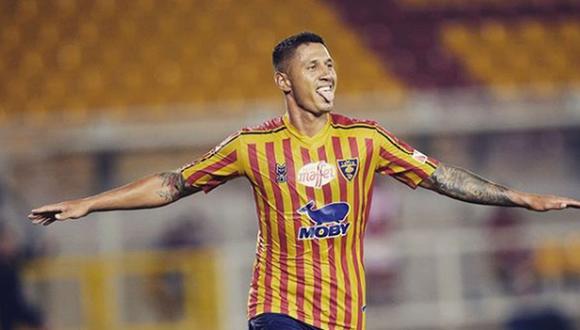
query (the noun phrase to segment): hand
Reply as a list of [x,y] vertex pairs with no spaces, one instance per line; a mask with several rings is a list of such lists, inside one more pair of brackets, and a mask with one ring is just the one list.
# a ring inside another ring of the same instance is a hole
[[531,210],[538,211],[542,212],[552,210],[559,210],[567,208],[580,208],[580,201],[574,199],[563,197],[547,195],[539,195],[529,194],[523,198],[526,207]]
[[62,221],[72,219],[77,219],[86,216],[90,211],[90,207],[88,202],[84,200],[73,200],[59,203],[46,205],[32,210],[28,217],[34,224],[48,225],[56,221]]

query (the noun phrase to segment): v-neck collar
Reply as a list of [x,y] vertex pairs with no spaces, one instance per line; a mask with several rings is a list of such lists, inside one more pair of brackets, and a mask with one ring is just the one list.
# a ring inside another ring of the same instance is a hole
[[310,145],[314,144],[318,144],[317,142],[325,142],[325,137],[328,133],[331,126],[332,116],[330,113],[327,116],[327,122],[320,131],[311,137],[301,134],[296,127],[291,124],[288,113],[285,113],[282,118],[283,122],[290,134],[291,134],[304,144]]

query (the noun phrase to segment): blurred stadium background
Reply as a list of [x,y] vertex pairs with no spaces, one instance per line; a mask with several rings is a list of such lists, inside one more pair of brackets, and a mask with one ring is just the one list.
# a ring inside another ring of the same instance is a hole
[[[163,209],[95,214],[84,220],[42,228],[30,225],[24,216],[32,206],[91,194],[154,172],[174,169],[196,158],[236,129],[283,113],[283,101],[273,84],[270,54],[275,42],[298,31],[311,30],[324,36],[337,62],[339,77],[337,111],[354,116],[373,118],[426,153],[522,190],[580,197],[580,2],[575,0],[332,0],[326,1],[212,0],[1,0],[0,9],[0,219],[12,232],[12,241],[26,257],[22,270],[26,298],[41,310],[51,329],[245,329],[245,308],[257,228],[251,192],[244,179],[235,180],[208,195],[200,194]],[[524,320],[560,318],[562,323],[580,325],[580,213],[571,211],[538,214],[520,210],[466,205],[423,191],[412,191],[385,177],[377,187],[365,250],[368,281],[368,329],[535,329]]]

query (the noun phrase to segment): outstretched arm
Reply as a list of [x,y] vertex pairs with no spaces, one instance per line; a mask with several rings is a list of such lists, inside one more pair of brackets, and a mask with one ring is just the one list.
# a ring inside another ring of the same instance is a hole
[[200,189],[189,185],[183,179],[181,173],[176,172],[165,172],[149,176],[128,184],[124,186],[107,191],[100,194],[81,199],[72,200],[59,203],[46,205],[32,210],[28,217],[33,223],[47,225],[57,220],[77,219],[85,216],[92,212],[114,210],[124,210],[150,208],[163,206],[171,203],[183,197],[192,194]]
[[472,203],[490,205],[518,207],[524,207],[531,210],[538,211],[546,211],[556,209],[563,209],[569,207],[580,208],[580,201],[569,198],[547,195],[539,195],[516,191],[480,177],[466,170],[441,163],[435,172],[421,183],[421,186],[452,198]]

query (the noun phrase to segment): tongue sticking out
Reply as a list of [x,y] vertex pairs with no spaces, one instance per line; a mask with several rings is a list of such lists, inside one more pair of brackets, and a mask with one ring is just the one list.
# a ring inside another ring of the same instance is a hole
[[333,102],[334,98],[334,91],[333,91],[329,89],[320,89],[316,91],[318,92],[317,93],[323,97],[327,103],[329,103]]

